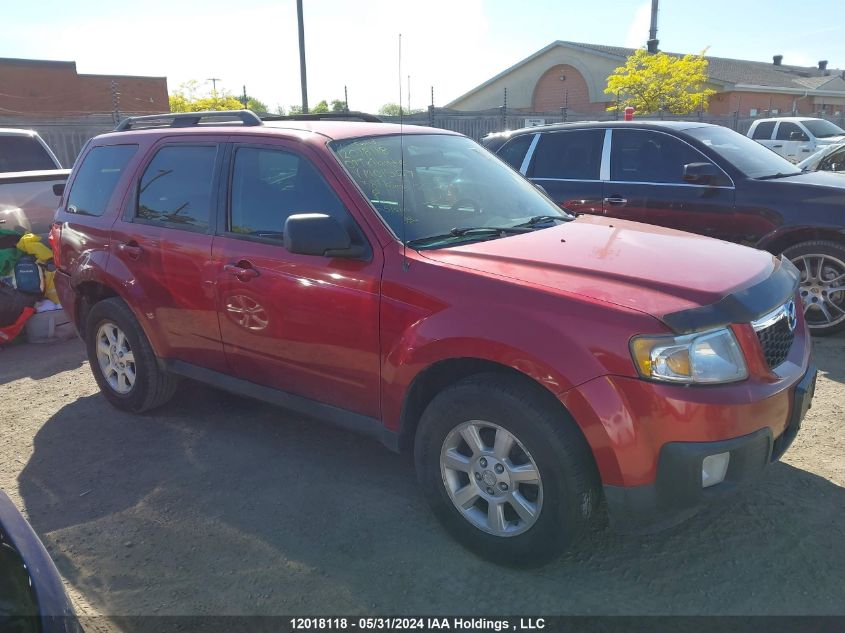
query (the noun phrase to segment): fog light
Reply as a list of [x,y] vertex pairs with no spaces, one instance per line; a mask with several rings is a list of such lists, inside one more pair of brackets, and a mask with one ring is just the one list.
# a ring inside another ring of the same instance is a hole
[[730,452],[725,452],[705,457],[702,463],[702,487],[706,488],[720,483],[724,480],[730,460]]

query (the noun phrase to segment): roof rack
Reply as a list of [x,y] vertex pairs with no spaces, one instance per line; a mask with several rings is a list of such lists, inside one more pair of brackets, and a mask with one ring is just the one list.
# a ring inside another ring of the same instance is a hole
[[151,115],[128,117],[122,120],[115,128],[116,132],[138,129],[146,129],[170,127],[190,127],[202,125],[204,119],[224,119],[218,124],[230,124],[239,122],[244,126],[262,126],[262,120],[253,112],[249,110],[231,110],[229,111],[209,111],[182,113],[166,113]]
[[374,115],[357,111],[344,111],[342,112],[310,113],[290,115],[268,115],[260,117],[263,121],[310,120],[314,121],[327,120],[357,120],[367,122],[381,123],[384,120]]

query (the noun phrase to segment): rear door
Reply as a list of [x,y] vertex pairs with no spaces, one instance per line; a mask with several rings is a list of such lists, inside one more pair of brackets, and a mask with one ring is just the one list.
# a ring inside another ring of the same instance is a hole
[[[214,242],[213,257],[217,281],[217,308],[225,352],[233,375],[243,379],[375,418],[379,417],[379,304],[382,261],[380,249],[371,249],[366,234],[349,210],[352,204],[317,154],[299,144],[277,139],[266,139],[260,144],[234,144],[227,172],[228,193]],[[307,212],[327,213],[340,221],[369,254],[361,260],[292,254],[283,247],[283,227],[289,215]]]
[[797,123],[790,121],[780,121],[775,132],[775,141],[773,145],[774,150],[792,162],[797,162],[809,156],[813,145],[807,133]]
[[528,156],[527,174],[530,179],[544,188],[553,201],[561,207],[575,212],[597,214],[601,214],[603,209],[602,200],[601,164],[606,131],[602,129],[583,129],[577,130],[552,131],[541,133],[532,154]]
[[166,138],[153,147],[138,171],[130,194],[121,213],[112,228],[110,271],[116,277],[128,280],[123,291],[161,356],[221,371],[226,370],[215,303],[211,221],[222,158],[222,144],[225,138],[204,137]]
[[722,170],[714,165],[720,174],[715,183],[708,185],[686,183],[683,178],[684,166],[690,163],[713,163],[702,153],[684,141],[667,133],[652,130],[631,128],[626,129],[614,128],[612,132],[609,173],[610,177],[605,184],[604,215],[663,226],[724,239],[732,235],[735,193],[732,181]]
[[754,128],[751,138],[761,144],[772,150],[775,143],[773,139],[776,122],[774,121],[760,121]]

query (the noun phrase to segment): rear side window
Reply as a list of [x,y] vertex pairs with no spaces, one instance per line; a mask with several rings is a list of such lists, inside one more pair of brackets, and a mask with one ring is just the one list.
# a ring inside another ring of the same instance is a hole
[[684,184],[683,173],[685,165],[691,163],[711,162],[703,155],[687,144],[669,135],[642,130],[614,129],[612,139],[611,164],[611,180],[625,182]]
[[537,178],[588,180],[599,180],[603,145],[605,132],[597,129],[546,133],[542,134],[534,154],[530,177]]
[[804,132],[796,123],[786,121],[788,122],[781,122],[777,130],[776,140],[783,140],[808,141],[809,137]]
[[137,145],[95,146],[85,157],[77,172],[68,196],[67,208],[69,212],[92,216],[101,216],[105,211],[108,203],[127,165],[138,149]]
[[845,172],[845,145],[839,149],[833,152],[823,159],[820,163],[818,169],[821,170],[841,172]]
[[32,171],[39,170],[52,170],[58,168],[40,142],[36,138],[29,136],[6,136],[0,135],[0,172]]
[[139,185],[137,217],[143,221],[163,224],[173,228],[201,231],[208,231],[212,194],[212,184],[217,152],[217,146],[168,146],[159,150],[143,174]]
[[760,123],[755,127],[752,138],[756,140],[770,140],[774,129],[775,124],[774,120]]
[[348,227],[352,221],[343,204],[310,161],[291,152],[273,149],[243,147],[236,150],[232,179],[229,230],[236,233],[258,237],[281,240],[285,222],[290,215],[301,213],[318,212],[330,215]]
[[497,153],[499,157],[515,169],[519,171],[527,151],[534,137],[534,134],[524,134],[513,139],[506,143]]

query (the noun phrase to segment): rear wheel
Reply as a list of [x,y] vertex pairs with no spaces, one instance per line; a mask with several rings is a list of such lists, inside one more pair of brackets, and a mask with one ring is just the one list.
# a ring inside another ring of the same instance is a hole
[[568,547],[589,523],[600,497],[598,481],[590,449],[574,422],[556,403],[548,402],[540,387],[532,386],[506,375],[484,374],[466,379],[442,392],[426,408],[417,431],[415,454],[418,478],[425,496],[437,518],[458,541],[483,557],[499,563],[517,566],[532,566],[548,562]]
[[172,398],[178,384],[178,378],[165,372],[159,365],[147,338],[128,306],[121,299],[111,298],[96,303],[88,314],[85,330],[89,362],[95,378],[105,397],[116,407],[137,413],[160,406]]
[[800,294],[803,302],[805,318],[812,333],[816,335],[829,335],[845,329],[845,246],[836,242],[826,241],[810,241],[785,249],[784,254],[801,271]]

